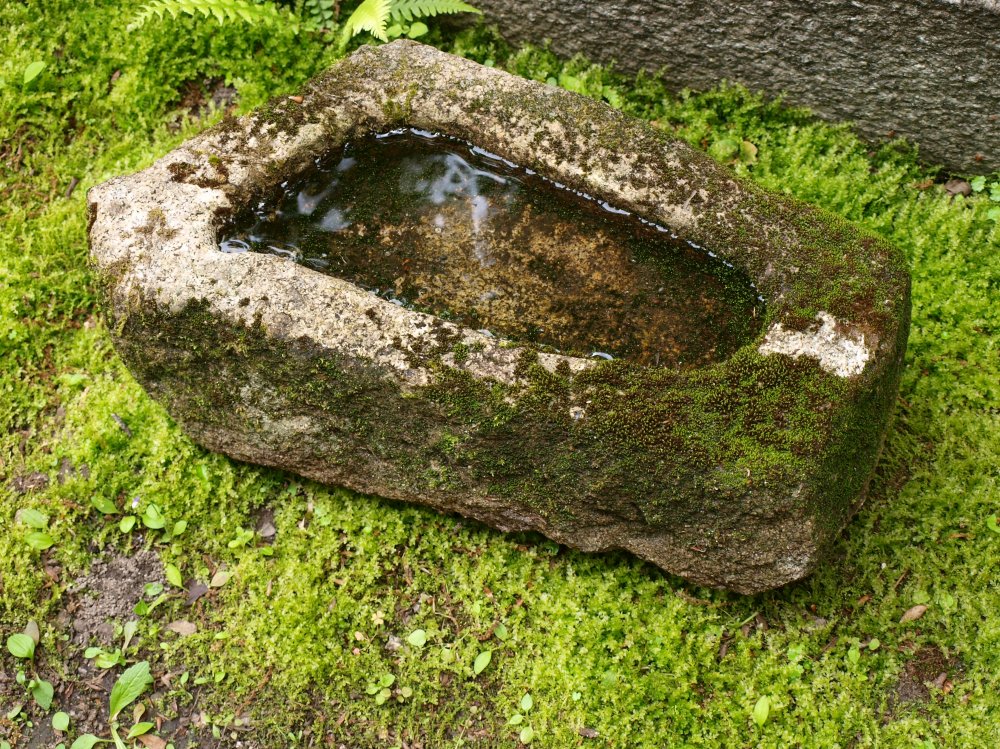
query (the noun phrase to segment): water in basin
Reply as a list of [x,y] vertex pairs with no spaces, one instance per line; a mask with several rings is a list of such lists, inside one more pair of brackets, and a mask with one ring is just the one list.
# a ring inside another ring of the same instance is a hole
[[280,191],[239,218],[223,232],[219,248],[227,252],[269,252],[351,282],[388,301],[501,337],[575,355],[622,358],[646,365],[686,368],[724,359],[758,334],[764,305],[746,275],[704,249],[676,237],[669,229],[647,222],[592,197],[575,192],[465,142],[441,135],[408,129],[358,139],[317,162],[314,170],[282,185]]

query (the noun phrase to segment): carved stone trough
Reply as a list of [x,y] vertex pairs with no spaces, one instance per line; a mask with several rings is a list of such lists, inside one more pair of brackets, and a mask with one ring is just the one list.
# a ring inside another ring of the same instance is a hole
[[[623,549],[694,582],[754,594],[806,576],[864,498],[889,421],[903,361],[909,320],[909,279],[902,257],[893,247],[819,210],[761,190],[678,141],[599,102],[407,42],[360,50],[305,87],[300,96],[279,99],[248,117],[222,122],[137,174],[111,180],[89,192],[91,253],[105,292],[108,321],[117,349],[138,380],[198,443],[241,460],[282,468],[320,481],[468,515],[501,530],[533,530],[585,551]],[[759,335],[722,360],[689,369],[564,355],[544,346],[512,342],[392,303],[354,284],[270,254],[219,252],[220,234],[236,215],[350,140],[406,126],[460,138],[542,176],[673,230],[746,272],[766,306]]]

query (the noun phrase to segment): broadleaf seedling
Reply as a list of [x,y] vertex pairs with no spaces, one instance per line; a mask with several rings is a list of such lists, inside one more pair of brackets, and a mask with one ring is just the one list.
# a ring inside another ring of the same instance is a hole
[[29,660],[33,659],[35,651],[35,642],[31,637],[23,633],[18,633],[8,637],[6,644],[8,650],[15,658]]
[[142,521],[144,526],[152,530],[160,530],[164,528],[166,523],[161,511],[157,505],[150,503],[145,509],[142,516]]
[[110,651],[100,647],[88,647],[84,652],[84,657],[89,660],[93,659],[96,667],[105,670],[118,666],[125,666],[127,661],[125,657],[132,640],[137,632],[138,620],[129,620],[118,633],[123,639],[121,647]]
[[23,74],[23,85],[26,86],[32,83],[44,70],[47,64],[43,61],[34,61],[25,67]]
[[768,719],[770,712],[771,703],[769,697],[765,695],[759,698],[755,704],[752,711],[752,720],[758,727],[762,727]]
[[37,530],[44,530],[48,527],[49,517],[43,513],[36,509],[30,508],[25,508],[18,511],[16,517],[20,523]]
[[166,563],[164,569],[167,582],[171,585],[178,588],[184,588],[182,574],[177,566],[171,563]]
[[118,513],[118,509],[112,501],[103,497],[95,496],[91,498],[91,505],[99,512],[104,515],[113,515]]
[[476,658],[473,665],[474,674],[477,676],[483,672],[490,664],[492,657],[492,650],[487,650],[481,652]]
[[29,533],[25,537],[25,542],[33,549],[41,551],[45,550],[53,546],[55,542],[54,538],[49,533],[42,531],[34,531]]
[[65,732],[69,729],[70,721],[70,717],[66,712],[58,711],[52,717],[51,723],[54,730],[61,732]]

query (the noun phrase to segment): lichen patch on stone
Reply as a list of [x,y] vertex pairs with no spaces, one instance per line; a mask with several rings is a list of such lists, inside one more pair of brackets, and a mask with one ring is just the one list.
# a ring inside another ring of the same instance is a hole
[[782,354],[797,358],[803,356],[815,358],[823,369],[844,378],[859,376],[872,356],[863,334],[849,334],[841,331],[845,328],[828,312],[822,311],[817,314],[816,319],[820,323],[804,331],[788,330],[780,323],[775,323],[768,331],[758,349],[761,354]]

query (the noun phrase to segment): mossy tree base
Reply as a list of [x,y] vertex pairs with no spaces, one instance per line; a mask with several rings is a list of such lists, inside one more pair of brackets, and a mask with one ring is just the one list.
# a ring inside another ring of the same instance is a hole
[[[909,279],[899,254],[885,243],[815,209],[760,191],[684,145],[599,103],[406,42],[361,50],[309,85],[298,98],[283,99],[245,119],[224,123],[173,151],[143,173],[110,181],[90,192],[92,256],[105,284],[108,313],[120,353],[137,377],[199,443],[239,459],[285,468],[322,481],[470,515],[502,530],[531,529],[585,550],[625,549],[696,582],[753,593],[808,575],[862,498],[887,427],[899,379],[909,320]],[[449,133],[653,221],[665,223],[747,271],[768,304],[762,335],[724,362],[687,371],[578,359],[519,346],[390,304],[344,281],[262,254],[229,255],[216,250],[217,231],[235,212],[307,166],[316,156],[360,134],[406,125]]]

